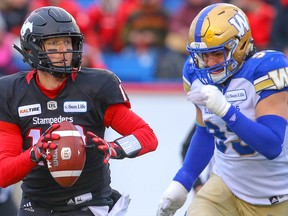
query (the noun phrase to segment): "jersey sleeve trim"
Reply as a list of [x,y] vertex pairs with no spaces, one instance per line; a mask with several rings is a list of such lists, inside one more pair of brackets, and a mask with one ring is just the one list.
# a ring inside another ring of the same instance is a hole
[[257,93],[263,90],[270,89],[276,89],[275,85],[272,80],[268,77],[268,75],[267,75],[265,76],[264,76],[255,80],[254,84],[255,90]]

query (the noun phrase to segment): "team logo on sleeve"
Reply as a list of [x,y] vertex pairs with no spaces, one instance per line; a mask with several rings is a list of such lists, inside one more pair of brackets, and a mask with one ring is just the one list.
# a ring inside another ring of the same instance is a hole
[[272,71],[271,70],[268,74],[269,77],[273,82],[277,88],[277,89],[281,89],[287,86],[288,86],[288,67],[284,67],[286,68],[282,68]]
[[259,78],[254,81],[254,85],[256,90],[256,92],[267,89],[278,89],[276,90],[282,89],[288,86],[288,67],[284,67],[286,68],[282,68],[268,72],[268,74]]
[[41,114],[41,105],[39,104],[33,104],[29,105],[18,107],[18,111],[19,117],[23,117],[35,115]]

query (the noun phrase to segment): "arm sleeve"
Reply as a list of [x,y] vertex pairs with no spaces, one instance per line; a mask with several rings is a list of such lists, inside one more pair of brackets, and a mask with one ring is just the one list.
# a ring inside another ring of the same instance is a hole
[[182,148],[181,154],[183,162],[185,157],[185,156],[188,150],[188,148],[190,144],[192,138],[194,134],[196,129],[196,125],[193,125],[193,126],[188,135],[183,143]]
[[214,151],[214,137],[205,129],[207,128],[202,126],[196,125],[196,130],[194,136],[193,136],[186,155],[182,166],[179,170],[175,176],[173,180],[177,181],[185,187],[187,191],[190,191],[196,179],[206,167],[210,161],[213,155]]
[[29,155],[29,150],[22,153],[22,139],[19,127],[13,124],[5,122],[0,122],[0,187],[6,187],[13,184],[18,182],[24,178],[36,165],[36,164],[31,161]]
[[263,155],[269,159],[273,159],[277,157],[281,152],[284,141],[287,128],[287,120],[279,116],[273,115],[267,115],[259,117],[255,122],[249,119],[236,109],[235,107],[231,106],[226,114],[223,118],[228,125],[229,128],[239,136],[239,138],[256,151]]
[[110,105],[107,109],[105,113],[104,119],[104,123],[106,127],[112,127],[115,131],[124,136],[133,134],[137,138],[140,143],[142,148],[137,155],[138,156],[142,155],[149,152],[156,150],[158,143],[157,137],[151,128],[143,119],[133,112],[133,111],[123,104],[117,104],[113,105]]

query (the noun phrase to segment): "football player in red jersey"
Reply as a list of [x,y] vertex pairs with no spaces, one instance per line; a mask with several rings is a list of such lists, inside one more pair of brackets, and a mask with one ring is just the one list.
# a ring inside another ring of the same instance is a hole
[[[110,171],[108,162],[110,158],[121,159],[126,157],[133,158],[155,150],[158,144],[158,140],[153,131],[147,123],[130,109],[129,99],[118,78],[114,73],[103,69],[81,68],[83,36],[73,17],[62,8],[49,6],[37,9],[32,12],[23,24],[20,37],[21,47],[14,46],[22,55],[25,62],[29,63],[32,68],[32,71],[20,72],[0,79],[0,98],[3,103],[0,108],[0,187],[6,187],[22,180],[23,194],[18,216],[37,215],[124,215],[127,210],[130,199],[128,195],[122,195],[110,187]],[[86,162],[81,175],[77,181],[72,187],[64,188],[56,183],[46,167],[45,158],[50,160],[51,156],[46,154],[47,150],[55,148],[58,135],[52,133],[59,125],[64,120],[72,122],[82,135],[86,145]],[[108,142],[103,139],[105,130],[109,126],[123,136],[112,142]]]

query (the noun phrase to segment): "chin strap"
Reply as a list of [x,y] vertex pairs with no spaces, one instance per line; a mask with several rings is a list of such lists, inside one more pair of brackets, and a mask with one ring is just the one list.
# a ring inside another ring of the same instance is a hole
[[59,78],[66,78],[70,76],[71,74],[72,73],[67,73],[57,72],[53,72],[45,70],[45,72],[47,72],[54,76],[54,77]]
[[25,52],[21,51],[23,50],[16,45],[14,44],[11,46],[18,51],[22,56],[23,57],[23,61],[29,63],[31,66],[31,59],[30,61],[28,56]]

